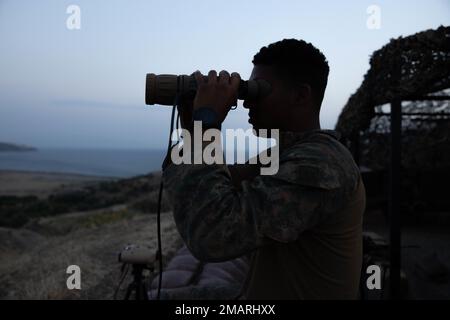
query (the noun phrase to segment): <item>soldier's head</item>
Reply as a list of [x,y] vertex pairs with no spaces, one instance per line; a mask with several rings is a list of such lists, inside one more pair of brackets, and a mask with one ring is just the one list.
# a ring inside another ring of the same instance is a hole
[[269,95],[258,100],[253,101],[245,100],[243,106],[249,109],[249,121],[255,129],[278,129],[286,131],[301,131],[320,128],[319,119],[319,114],[327,82],[329,71],[328,62],[323,54],[311,44],[302,40],[290,39],[285,39],[260,49],[252,61],[254,65],[250,79],[264,79],[271,84],[272,90]]

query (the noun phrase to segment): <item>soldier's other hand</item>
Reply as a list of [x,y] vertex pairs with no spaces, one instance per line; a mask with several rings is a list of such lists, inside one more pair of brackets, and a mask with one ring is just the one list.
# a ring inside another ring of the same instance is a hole
[[193,121],[193,99],[191,98],[186,98],[182,99],[177,107],[178,112],[180,116],[180,121],[181,127],[185,129],[189,129],[190,128]]

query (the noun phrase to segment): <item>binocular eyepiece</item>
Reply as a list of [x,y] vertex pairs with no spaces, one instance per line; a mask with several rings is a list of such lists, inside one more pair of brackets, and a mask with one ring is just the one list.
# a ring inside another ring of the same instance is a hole
[[[161,105],[172,106],[174,105],[176,96],[185,99],[193,99],[195,96],[197,88],[197,83],[194,76],[190,75],[175,75],[163,74],[159,75],[151,74],[147,74],[146,79],[145,103],[148,105]],[[271,86],[267,81],[260,79],[256,80],[240,81],[238,92],[238,99],[243,100],[255,100],[269,94],[271,90]],[[207,80],[208,76],[204,76],[205,80]]]

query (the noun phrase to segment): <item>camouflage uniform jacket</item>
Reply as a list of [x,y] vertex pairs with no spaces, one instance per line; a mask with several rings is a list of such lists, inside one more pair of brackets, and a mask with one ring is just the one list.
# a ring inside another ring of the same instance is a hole
[[[337,288],[340,284],[335,281],[334,269],[345,268],[358,271],[358,262],[353,259],[359,260],[361,249],[358,239],[360,234],[362,215],[361,209],[365,204],[364,192],[360,193],[358,210],[350,223],[340,221],[341,210],[346,210],[361,182],[359,170],[347,149],[338,141],[336,132],[328,130],[317,130],[302,133],[282,132],[280,138],[279,171],[274,175],[259,175],[252,179],[240,182],[240,189],[233,184],[229,168],[225,165],[188,164],[170,165],[163,172],[165,190],[172,205],[177,228],[189,249],[198,259],[213,262],[229,260],[265,248],[287,244],[311,244],[310,246],[302,249],[303,253],[312,249],[326,251],[331,255],[332,263],[328,263],[326,259],[322,259],[321,264],[338,264],[333,270],[321,272],[319,281],[327,284],[321,288],[330,292],[340,292],[327,287],[329,283]],[[305,294],[304,287],[311,284],[302,283],[303,288],[279,288],[284,291],[291,291],[285,298],[319,298],[327,296],[321,293]],[[291,257],[299,252],[298,245],[293,249],[286,246],[281,250],[291,250],[285,254]],[[358,284],[352,284],[349,295],[347,291],[343,296],[352,298]],[[295,260],[311,261],[309,257],[304,256]],[[343,243],[341,247],[332,248],[339,240]],[[299,270],[304,263],[299,266],[291,266]],[[301,238],[307,234],[311,239]],[[283,263],[282,256],[277,263]],[[286,286],[292,280],[286,279]],[[334,226],[341,226],[336,231]],[[274,297],[267,294],[263,297]],[[291,278],[299,278],[293,274]],[[254,298],[262,298],[253,294]]]

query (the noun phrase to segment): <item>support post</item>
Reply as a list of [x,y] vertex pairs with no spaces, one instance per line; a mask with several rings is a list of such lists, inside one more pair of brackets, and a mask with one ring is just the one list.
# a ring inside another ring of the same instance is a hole
[[390,251],[390,299],[401,299],[401,277],[400,273],[401,267],[401,228],[400,217],[401,219],[400,205],[401,187],[400,183],[401,175],[401,135],[402,117],[401,100],[396,100],[391,103],[391,131],[390,135],[391,139],[390,172],[389,197],[389,217]]

